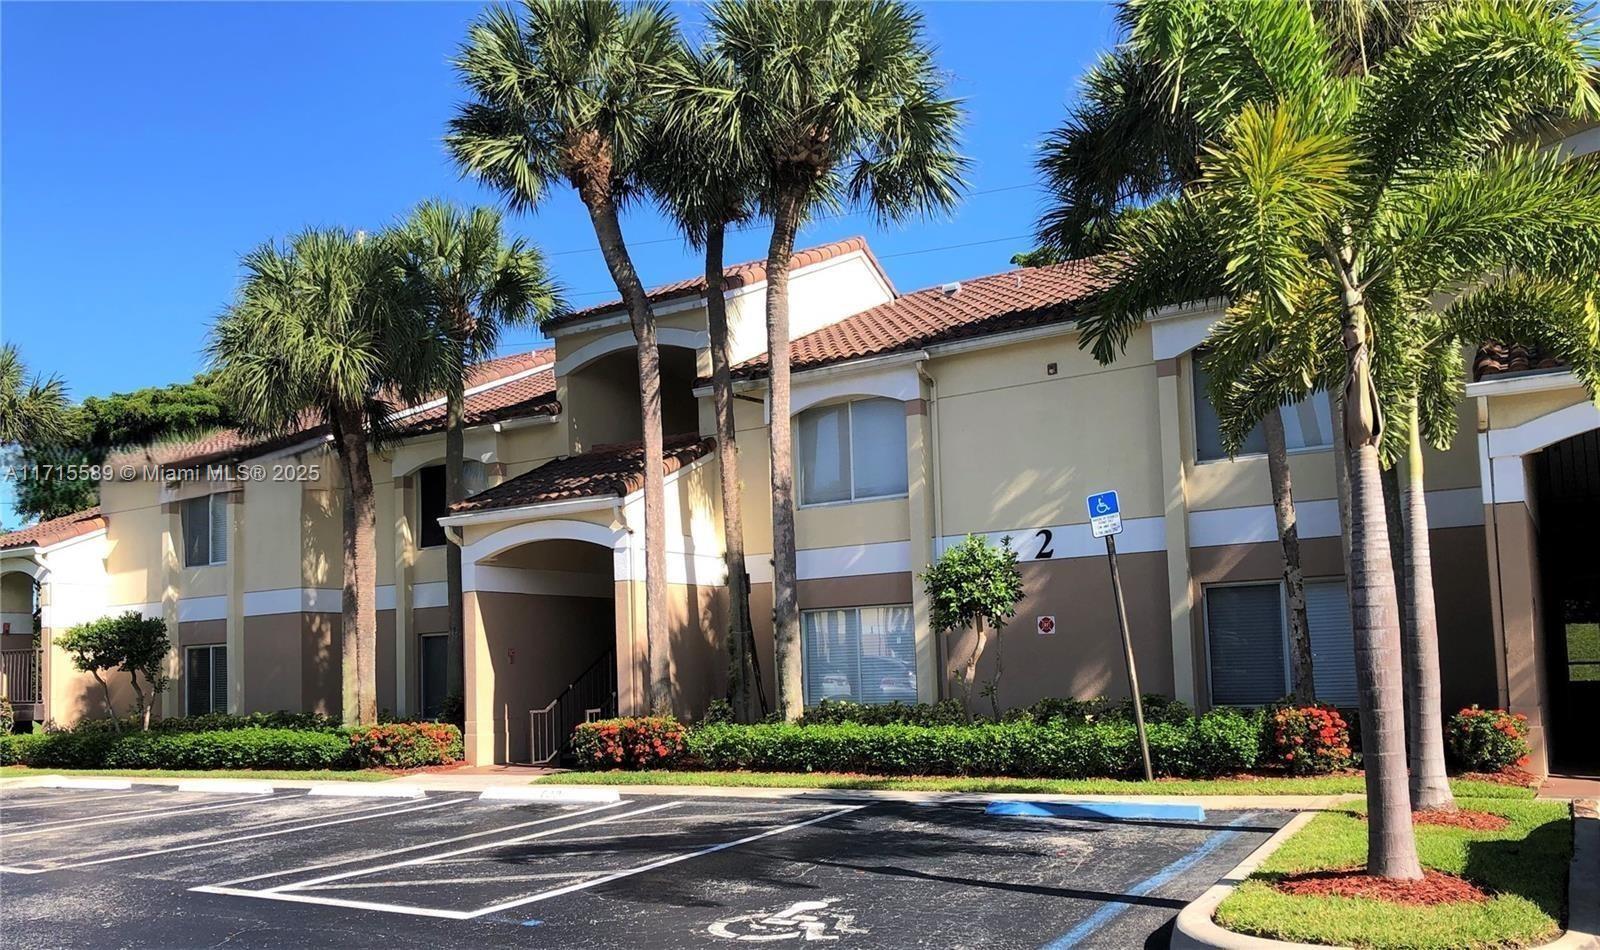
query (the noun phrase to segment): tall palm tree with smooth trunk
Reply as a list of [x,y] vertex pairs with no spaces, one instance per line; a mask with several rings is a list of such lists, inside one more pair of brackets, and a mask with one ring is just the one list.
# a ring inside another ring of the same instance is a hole
[[[1345,76],[1329,36],[1304,3],[1262,4],[1247,0],[1150,0],[1133,5],[1132,48],[1167,71],[1173,92],[1214,135],[1208,139],[1199,186],[1125,218],[1106,264],[1118,281],[1085,321],[1084,343],[1105,359],[1122,347],[1157,295],[1188,274],[1223,274],[1231,303],[1209,342],[1233,361],[1219,405],[1225,441],[1235,446],[1262,415],[1315,385],[1342,388],[1352,530],[1349,570],[1369,810],[1368,870],[1381,877],[1420,878],[1409,812],[1399,619],[1380,483],[1380,448],[1404,374],[1384,370],[1405,351],[1398,328],[1422,274],[1457,284],[1588,239],[1600,219],[1600,165],[1562,168],[1558,158],[1500,144],[1520,122],[1595,101],[1586,35],[1569,6],[1537,0],[1445,3],[1414,26],[1408,38],[1365,74]],[[1181,246],[1156,246],[1177,235]]]
[[716,123],[723,100],[715,92],[707,99],[705,90],[736,90],[739,80],[729,61],[708,52],[685,55],[666,88],[668,98],[659,153],[650,173],[651,187],[665,212],[693,246],[703,252],[712,389],[729,595],[729,688],[732,704],[741,718],[752,722],[768,713],[751,616],[749,576],[747,572],[724,276],[724,248],[727,229],[754,218],[761,170],[747,141]]
[[958,201],[967,162],[956,147],[963,113],[957,102],[943,95],[940,75],[918,11],[899,0],[791,3],[774,0],[721,0],[709,10],[711,51],[730,62],[739,82],[734,89],[708,90],[705,99],[725,133],[748,141],[761,171],[760,209],[774,222],[766,259],[766,312],[769,370],[771,480],[773,521],[774,624],[779,710],[789,719],[803,711],[791,422],[789,280],[796,233],[814,209],[846,205],[864,207],[885,223],[948,210]]
[[[445,488],[447,505],[464,499],[464,396],[470,368],[495,354],[504,328],[536,325],[563,311],[563,301],[539,250],[520,238],[508,240],[503,236],[501,215],[492,208],[477,207],[467,211],[441,200],[421,203],[392,235],[405,276],[428,321],[434,359],[418,372],[444,392],[446,401],[445,456]],[[447,544],[447,694],[464,697],[464,661],[462,587],[462,553],[459,544]]]
[[65,384],[58,378],[30,374],[15,344],[0,344],[0,445],[27,445],[52,439],[61,433],[66,426],[67,402]]
[[374,489],[368,449],[384,432],[394,396],[412,390],[405,368],[415,364],[409,355],[422,333],[415,306],[408,300],[396,259],[386,242],[339,230],[306,230],[285,245],[267,244],[243,257],[244,278],[233,302],[211,328],[207,349],[218,386],[234,406],[247,433],[280,435],[326,425],[344,487],[341,639],[342,713],[347,724],[370,724],[377,720]]
[[450,122],[445,143],[460,167],[501,192],[513,208],[529,209],[541,201],[555,182],[573,187],[588,213],[611,277],[625,305],[636,342],[644,465],[645,609],[648,668],[644,707],[661,712],[673,706],[667,605],[663,446],[659,355],[655,315],[624,238],[620,210],[644,191],[644,175],[652,159],[663,101],[661,84],[682,52],[675,18],[660,3],[625,5],[615,0],[525,0],[516,8],[494,7],[475,22],[456,60],[457,71],[472,97]]

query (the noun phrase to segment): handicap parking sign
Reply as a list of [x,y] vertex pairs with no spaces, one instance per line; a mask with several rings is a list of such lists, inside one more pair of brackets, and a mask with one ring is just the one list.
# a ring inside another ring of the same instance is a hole
[[1115,490],[1090,494],[1087,499],[1087,507],[1092,529],[1093,537],[1100,538],[1122,532],[1122,525],[1118,496]]

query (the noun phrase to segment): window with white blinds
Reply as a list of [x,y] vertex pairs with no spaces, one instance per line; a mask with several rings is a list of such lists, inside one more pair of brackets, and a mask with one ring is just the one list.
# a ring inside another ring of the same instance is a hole
[[904,403],[881,397],[811,408],[801,413],[797,423],[797,450],[801,505],[815,505],[904,495],[907,490],[906,426]]
[[220,493],[188,499],[182,502],[181,513],[185,565],[192,567],[226,563],[228,556],[228,528],[229,508],[226,494]]
[[[1215,705],[1257,706],[1277,701],[1290,693],[1287,618],[1281,583],[1210,587],[1204,592],[1212,700]],[[1343,580],[1306,583],[1307,619],[1313,653],[1313,678],[1318,702],[1345,706],[1357,704],[1353,633]]]
[[899,701],[914,704],[917,693],[914,628],[910,606],[907,605],[802,611],[805,704],[814,705],[825,699],[877,704]]
[[222,645],[199,646],[186,649],[185,676],[187,700],[187,714],[193,716],[215,713],[225,713],[227,709],[227,689],[228,673],[226,647]]

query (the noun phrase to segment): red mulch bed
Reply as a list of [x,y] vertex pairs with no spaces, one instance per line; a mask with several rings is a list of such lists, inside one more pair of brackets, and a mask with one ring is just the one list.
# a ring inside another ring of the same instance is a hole
[[1443,826],[1480,831],[1499,831],[1507,827],[1510,822],[1505,817],[1485,812],[1465,810],[1449,811],[1437,809],[1427,809],[1412,812],[1412,817],[1415,824]]
[[1496,773],[1471,772],[1459,774],[1458,778],[1521,787],[1537,787],[1541,784],[1541,780],[1533,774],[1521,768],[1509,767]]
[[1412,906],[1427,906],[1468,902],[1474,903],[1488,901],[1491,895],[1477,886],[1459,877],[1428,869],[1420,881],[1398,881],[1369,875],[1358,869],[1336,871],[1317,871],[1286,876],[1274,885],[1276,889],[1293,895],[1355,897],[1365,898]]

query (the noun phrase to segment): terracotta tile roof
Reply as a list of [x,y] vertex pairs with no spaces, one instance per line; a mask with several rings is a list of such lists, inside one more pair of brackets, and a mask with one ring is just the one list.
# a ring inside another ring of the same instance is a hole
[[[796,251],[791,260],[791,269],[797,269],[815,264],[856,251],[864,252],[886,283],[890,280],[869,248],[864,237],[857,236],[843,240]],[[665,284],[649,289],[647,295],[653,303],[703,296],[707,287],[704,274],[696,277]],[[765,281],[766,275],[765,258],[731,265],[724,269],[725,291]],[[565,326],[604,313],[619,310],[624,304],[620,298],[572,312],[551,322],[549,326]]]
[[50,545],[88,534],[106,527],[106,520],[102,517],[100,508],[96,506],[58,518],[38,523],[0,536],[0,550]]
[[[792,370],[799,371],[835,363],[915,349],[932,344],[1055,323],[1073,318],[1076,304],[1106,284],[1092,258],[1048,266],[1023,268],[960,282],[959,290],[947,293],[942,286],[911,292],[792,341],[790,352]],[[737,378],[754,378],[766,375],[768,359],[765,352],[733,368]]]
[[[582,454],[556,458],[532,470],[486,490],[452,506],[452,511],[461,513],[518,507],[562,500],[608,496],[624,497],[642,488],[644,472],[642,442],[600,445]],[[714,446],[714,439],[695,436],[677,436],[666,439],[663,459],[664,473],[669,474],[708,454]]]
[[[468,425],[479,425],[521,416],[556,414],[560,411],[553,369],[556,354],[552,346],[485,361],[468,372],[468,390],[524,373],[529,374],[466,397],[465,418]],[[309,413],[291,433],[271,438],[250,437],[234,429],[218,430],[198,438],[161,443],[116,454],[111,461],[170,466],[208,464],[272,451],[324,435],[329,429]],[[396,420],[402,433],[413,436],[442,428],[446,411],[442,404],[404,415]]]
[[1473,380],[1478,381],[1490,376],[1547,371],[1564,368],[1564,362],[1540,351],[1538,347],[1518,344],[1503,344],[1496,342],[1489,342],[1481,345],[1473,361]]

